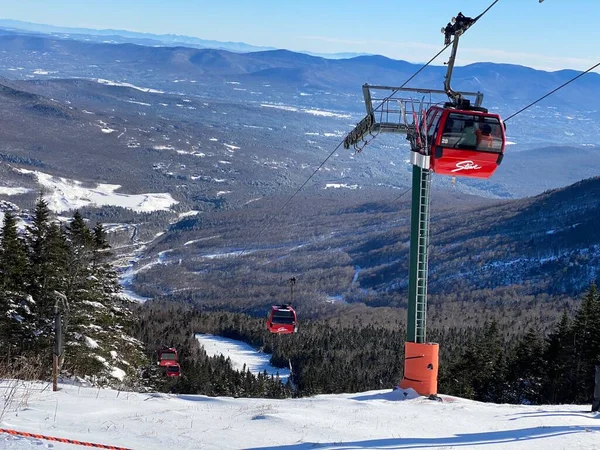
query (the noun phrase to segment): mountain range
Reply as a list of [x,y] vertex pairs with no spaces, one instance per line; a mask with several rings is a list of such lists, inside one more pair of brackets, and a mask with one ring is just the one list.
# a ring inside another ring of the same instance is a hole
[[[15,32],[17,34],[36,34],[42,36],[50,35],[55,38],[101,43],[128,43],[151,46],[183,46],[197,48],[203,48],[220,49],[240,53],[270,50],[276,50],[275,47],[256,46],[240,42],[227,42],[208,40],[190,36],[173,34],[159,34],[135,32],[124,30],[115,30],[111,29],[103,30],[84,28],[63,27],[6,19],[0,19],[0,27],[7,31]],[[302,52],[308,54],[333,59],[349,58],[364,55],[364,53],[347,52],[343,53],[326,53]]]
[[[334,148],[365,112],[360,86],[365,82],[398,86],[421,66],[374,55],[335,60],[281,50],[235,53],[226,50],[97,42],[4,29],[0,34],[0,124],[0,168],[7,199],[23,210],[30,209],[41,188],[65,209],[82,204],[86,218],[110,224],[114,242],[137,292],[149,296],[166,296],[205,305],[258,312],[276,297],[285,296],[287,276],[300,275],[300,310],[317,311],[325,304],[344,302],[402,306],[406,286],[410,172],[408,145],[402,136],[381,136],[358,155]],[[431,252],[431,290],[434,304],[445,295],[488,298],[490,292],[512,289],[523,295],[577,296],[597,275],[600,239],[593,229],[600,213],[596,200],[599,188],[598,111],[590,102],[600,90],[600,75],[591,73],[508,122],[508,138],[512,143],[497,174],[489,181],[434,177]],[[547,72],[506,64],[479,63],[455,69],[455,85],[458,89],[483,91],[487,107],[506,116],[573,77],[574,71]],[[175,202],[155,212],[133,212],[113,202],[95,208],[89,198],[99,198],[100,185],[118,185],[117,195],[169,194]],[[445,68],[432,65],[411,85],[440,88]]]

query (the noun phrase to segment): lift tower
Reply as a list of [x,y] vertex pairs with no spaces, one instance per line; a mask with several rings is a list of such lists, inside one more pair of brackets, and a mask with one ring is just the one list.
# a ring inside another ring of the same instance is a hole
[[401,388],[412,388],[422,395],[437,395],[437,382],[439,346],[435,343],[426,343],[426,330],[429,228],[431,188],[430,154],[426,151],[429,134],[426,123],[427,112],[431,106],[441,104],[445,107],[459,108],[464,105],[473,105],[476,109],[481,106],[483,95],[479,92],[458,92],[451,89],[450,83],[460,36],[476,19],[465,18],[460,12],[447,27],[441,30],[445,33],[447,46],[454,35],[443,90],[421,89],[372,85],[366,84],[362,87],[367,114],[344,139],[345,149],[353,147],[358,153],[381,132],[405,134],[411,148],[412,180],[411,229],[410,245],[407,335],[405,349],[404,377],[400,384]]

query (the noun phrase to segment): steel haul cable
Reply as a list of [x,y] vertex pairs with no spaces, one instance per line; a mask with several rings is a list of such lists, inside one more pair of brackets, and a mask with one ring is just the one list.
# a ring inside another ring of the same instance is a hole
[[579,74],[546,94],[518,111],[514,113],[504,120],[505,123],[507,121],[536,104],[540,101],[546,98],[579,78],[599,66],[600,66],[600,62],[599,62],[585,71]]

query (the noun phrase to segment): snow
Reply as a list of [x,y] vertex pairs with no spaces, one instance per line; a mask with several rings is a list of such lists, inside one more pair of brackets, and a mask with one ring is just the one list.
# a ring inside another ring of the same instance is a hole
[[341,188],[353,189],[352,190],[358,189],[358,185],[352,185],[333,183],[327,183],[324,189],[332,188],[336,189]]
[[141,87],[129,83],[121,82],[117,82],[109,80],[103,79],[97,79],[96,81],[101,84],[103,84],[111,86],[115,86],[126,87],[138,90],[143,92],[154,93],[158,93],[162,94],[165,92],[163,91],[149,88]]
[[317,116],[326,117],[331,117],[347,119],[352,117],[348,114],[342,114],[324,110],[314,109],[304,109],[292,106],[285,105],[279,104],[270,104],[264,103],[259,106],[263,107],[268,108],[278,109],[291,112],[300,112]]
[[194,216],[200,214],[200,211],[196,210],[189,210],[189,211],[181,213],[178,215],[178,219],[181,219],[187,217]]
[[84,337],[85,343],[88,348],[93,348],[91,349],[98,348],[99,346],[99,344],[93,339],[89,337],[85,336]]
[[269,362],[271,355],[260,352],[246,343],[240,341],[219,336],[200,334],[196,334],[196,338],[204,348],[208,356],[212,357],[222,355],[231,359],[231,365],[234,370],[242,371],[244,366],[254,374],[262,373],[266,370],[267,374],[276,376],[278,374],[283,383],[287,382],[290,373],[289,369],[272,367]]
[[256,201],[262,200],[262,198],[254,198],[249,200],[243,205],[246,205],[252,203]]
[[326,300],[326,303],[335,304],[344,304],[348,303],[344,300],[344,298],[342,294],[337,294],[339,295],[331,295],[327,296]]
[[116,378],[122,381],[126,375],[126,372],[119,368],[115,367],[114,367],[111,372],[111,375]]
[[[132,393],[60,383],[58,392],[53,392],[47,383],[11,382],[15,389],[12,401],[6,401],[0,427],[26,432],[136,449],[276,449],[282,450],[337,449],[453,449],[467,448],[493,450],[597,449],[600,429],[599,415],[587,412],[590,406],[522,406],[485,404],[442,395],[444,402],[434,402],[402,390],[382,390],[353,394],[321,395],[310,398],[277,400],[146,393]],[[0,433],[0,447],[4,450],[29,449],[33,446],[62,450],[82,448],[74,445]],[[10,381],[4,381],[2,387],[11,387]]]
[[[241,255],[241,251],[236,251],[232,252],[222,252],[210,254],[200,255],[199,257],[201,258],[212,259],[218,259],[232,257],[237,257]],[[247,255],[254,252],[254,250],[245,250],[243,254]]]
[[303,112],[311,114],[318,116],[328,117],[345,118],[351,118],[351,114],[345,114],[333,113],[333,112],[314,109],[304,109]]
[[83,303],[98,309],[103,309],[107,308],[102,304],[103,303],[92,301],[85,300],[81,302]]
[[353,278],[352,283],[353,284],[357,283],[360,271],[361,271],[361,267],[359,266],[357,266],[355,270],[355,273]]
[[48,190],[44,197],[50,209],[56,212],[60,212],[77,209],[87,206],[94,206],[98,207],[106,205],[125,207],[137,212],[148,212],[160,210],[169,210],[170,206],[179,203],[168,193],[128,194],[114,192],[121,187],[120,185],[104,184],[99,184],[94,188],[83,187],[80,181],[57,177],[37,171],[22,169],[15,169],[18,173],[30,174],[36,177],[39,184]]
[[123,288],[121,292],[118,295],[123,298],[141,303],[143,303],[152,299],[153,298],[143,296],[135,293],[132,289]]
[[142,102],[131,100],[126,100],[126,102],[134,104],[136,104],[144,106],[153,106],[150,103]]
[[186,246],[199,242],[214,239],[219,237],[219,235],[213,235],[215,236],[211,236],[203,238],[192,240],[188,241],[184,243],[184,246]]
[[24,194],[32,191],[32,189],[20,187],[12,187],[0,186],[0,195],[8,195],[8,196]]

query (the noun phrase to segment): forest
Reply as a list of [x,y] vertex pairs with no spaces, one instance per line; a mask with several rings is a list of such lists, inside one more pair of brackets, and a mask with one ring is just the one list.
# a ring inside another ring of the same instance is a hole
[[[272,335],[265,329],[262,311],[252,314],[204,308],[195,302],[151,301],[140,305],[121,297],[117,273],[111,262],[112,253],[101,222],[90,229],[79,211],[68,222],[54,220],[44,200],[40,198],[27,224],[10,212],[5,213],[0,238],[0,342],[4,351],[0,369],[5,376],[21,374],[24,367],[34,368],[26,376],[48,380],[54,338],[53,321],[57,307],[64,313],[66,333],[61,377],[83,377],[99,385],[117,385],[121,388],[219,396],[284,398],[394,388],[402,377],[406,311],[402,304],[392,307],[379,307],[359,302],[339,306],[328,304],[301,319],[299,332],[288,336]],[[444,300],[433,295],[430,307],[428,341],[441,343],[439,392],[489,402],[540,404],[545,403],[586,403],[592,399],[595,366],[600,362],[600,293],[593,282],[580,298],[565,299],[562,315],[543,315],[545,302],[513,289],[496,298],[495,308],[485,310],[493,293],[480,291],[481,301],[470,306],[471,316],[465,316],[463,299],[448,296],[445,300],[455,308],[438,308]],[[270,355],[273,366],[292,369],[292,375],[285,385],[277,377],[234,371],[224,357],[208,357],[196,338],[196,333],[213,334],[243,341]],[[166,346],[178,348],[183,376],[173,380],[162,376],[156,365],[156,350]],[[518,318],[519,303],[527,306],[529,316]]]
[[[402,376],[405,329],[400,317],[405,311],[391,308],[373,308],[355,309],[342,316],[301,322],[299,332],[293,335],[272,335],[265,330],[263,320],[239,313],[221,312],[203,312],[189,305],[152,302],[138,308],[138,338],[151,345],[176,345],[183,350],[182,357],[183,378],[169,387],[172,391],[211,395],[254,396],[308,396],[318,394],[353,392],[396,387]],[[439,392],[487,402],[528,404],[586,403],[592,401],[595,367],[600,361],[600,297],[596,285],[592,283],[571,316],[566,310],[561,318],[544,332],[538,327],[516,330],[507,324],[501,326],[494,320],[469,327],[430,327],[428,341],[440,343],[440,361]],[[249,389],[245,376],[231,374],[228,368],[215,381],[215,368],[194,337],[195,333],[208,333],[244,341],[271,355],[271,363],[277,367],[292,367],[293,373],[290,382],[282,389],[273,390],[271,385]]]
[[48,379],[52,365],[52,355],[55,350],[55,317],[60,314],[63,335],[59,361],[62,376],[86,378],[102,385],[125,380],[125,374],[130,375],[130,386],[137,386],[137,367],[147,361],[142,344],[127,333],[135,320],[128,302],[118,294],[120,290],[117,274],[111,263],[111,253],[102,224],[98,222],[91,230],[77,210],[70,221],[63,223],[53,218],[46,202],[40,197],[31,216],[25,221],[9,211],[4,214],[0,244],[0,344],[3,351],[0,370],[7,375],[23,373],[34,379]]

